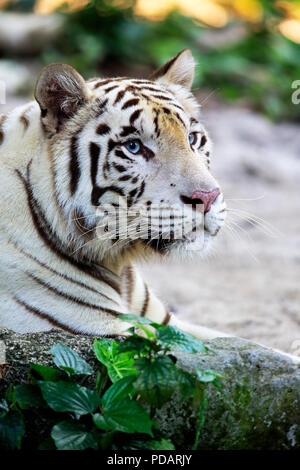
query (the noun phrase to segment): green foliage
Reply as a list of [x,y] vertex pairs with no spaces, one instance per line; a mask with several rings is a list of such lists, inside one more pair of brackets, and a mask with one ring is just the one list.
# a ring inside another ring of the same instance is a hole
[[[181,15],[175,11],[162,21],[154,22],[135,17],[133,8],[136,1],[127,2],[127,7],[117,7],[105,0],[93,0],[87,7],[66,15],[66,25],[61,41],[54,46],[45,49],[43,56],[44,63],[59,61],[71,64],[87,77],[99,75],[103,69],[112,68],[112,73],[122,71],[134,75],[135,68],[142,67],[149,70],[162,64],[183,49],[189,47],[193,52],[198,66],[194,85],[196,89],[212,90],[224,99],[231,101],[240,100],[264,112],[273,119],[286,118],[292,119],[300,116],[299,107],[291,103],[291,83],[300,77],[299,45],[287,39],[276,30],[276,26],[282,14],[276,9],[271,1],[260,0],[263,11],[262,20],[255,24],[235,19],[226,28],[233,28],[228,41],[226,33],[220,41],[220,31],[210,27],[209,33],[216,35],[207,40],[208,28],[199,22]],[[25,5],[31,5],[29,0]]]
[[199,341],[175,327],[171,326],[163,326],[158,329],[157,335],[159,344],[166,347],[171,348],[179,349],[183,351],[188,353],[192,353],[205,352],[206,349],[202,342]]
[[[213,371],[196,368],[194,372],[190,373],[178,367],[176,357],[171,353],[176,349],[193,354],[206,351],[202,342],[171,326],[164,326],[134,315],[122,315],[123,320],[134,325],[129,331],[129,336],[120,344],[113,340],[103,338],[94,341],[94,353],[99,362],[96,371],[77,353],[61,343],[55,345],[51,350],[56,368],[35,364],[30,364],[28,383],[9,388],[4,399],[0,403],[0,448],[9,449],[25,449],[29,448],[71,450],[98,449],[140,449],[171,450],[176,448],[169,438],[161,433],[155,420],[156,413],[164,404],[170,400],[175,392],[180,394],[182,401],[192,400],[194,409],[199,410],[195,425],[196,434],[193,448],[197,447],[202,426],[204,422],[204,413],[206,405],[205,390],[209,383],[219,387],[222,376]],[[46,428],[41,441],[39,427],[34,428],[36,419]],[[146,337],[136,334],[142,328],[146,329]],[[29,422],[31,435],[26,434]],[[90,386],[82,386],[83,381]]]
[[74,374],[79,374],[90,375],[94,372],[91,366],[77,354],[77,353],[61,343],[57,343],[51,350],[51,351],[54,356],[54,362],[59,368],[63,370],[70,376]]
[[52,428],[51,436],[55,443],[58,450],[78,450],[93,449],[97,449],[98,447],[97,443],[92,433],[87,431],[86,430],[84,425],[78,422],[66,421],[59,423]]

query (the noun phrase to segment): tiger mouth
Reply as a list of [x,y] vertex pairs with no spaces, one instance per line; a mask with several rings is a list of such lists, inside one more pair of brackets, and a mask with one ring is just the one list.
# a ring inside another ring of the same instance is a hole
[[[176,239],[172,237],[166,239],[161,236],[150,240],[143,240],[148,247],[152,248],[156,252],[161,254],[165,254],[173,248],[173,247],[196,242],[199,238],[194,234],[195,230],[192,231],[185,235],[180,239]],[[214,236],[216,236],[204,227],[203,248],[205,243],[205,239]]]

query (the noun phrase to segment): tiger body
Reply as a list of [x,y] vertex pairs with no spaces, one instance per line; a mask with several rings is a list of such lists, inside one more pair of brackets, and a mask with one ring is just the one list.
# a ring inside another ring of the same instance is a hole
[[[194,63],[190,51],[183,51],[147,80],[126,78],[96,79],[85,82],[72,67],[55,64],[43,70],[37,83],[35,94],[36,100],[0,118],[0,325],[21,333],[47,330],[57,327],[75,333],[109,336],[122,334],[129,326],[117,317],[123,312],[145,316],[157,322],[176,325],[201,337],[219,336],[216,332],[180,322],[151,291],[134,266],[134,260],[156,254],[188,257],[190,247],[199,242],[192,229],[182,240],[163,240],[161,236],[161,219],[154,215],[151,222],[158,236],[157,240],[116,236],[112,239],[98,231],[97,209],[102,206],[136,208],[140,203],[148,210],[151,205],[176,203],[180,207],[193,201],[189,194],[209,194],[219,186],[209,170],[210,140],[199,118],[199,106],[189,90],[192,83]],[[205,228],[200,253],[204,252],[225,221],[225,203],[220,189],[201,220]],[[182,223],[182,216],[173,216],[172,226]],[[147,213],[137,219],[143,231]],[[190,207],[184,217],[192,218],[195,207]]]

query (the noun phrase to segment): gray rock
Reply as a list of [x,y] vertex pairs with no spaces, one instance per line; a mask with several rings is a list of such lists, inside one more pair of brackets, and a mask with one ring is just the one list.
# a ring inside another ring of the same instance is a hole
[[[248,341],[237,338],[220,338],[206,342],[210,350],[204,354],[191,355],[175,352],[179,363],[184,369],[192,371],[195,365],[205,369],[212,369],[227,377],[223,382],[223,388],[221,392],[210,384],[207,389],[207,407],[199,445],[199,449],[265,449],[300,449],[300,367],[288,357]],[[1,329],[0,337],[6,348],[6,361],[0,368],[0,397],[9,383],[18,383],[26,378],[29,362],[37,362],[48,365],[52,363],[49,350],[53,344],[61,341],[77,351],[92,365],[96,364],[92,349],[93,338],[80,335],[75,336],[56,330],[49,332],[20,335]],[[191,448],[195,435],[195,426],[198,413],[192,402],[184,403],[174,394],[171,401],[160,410],[156,417],[162,430],[169,434],[180,448]]]

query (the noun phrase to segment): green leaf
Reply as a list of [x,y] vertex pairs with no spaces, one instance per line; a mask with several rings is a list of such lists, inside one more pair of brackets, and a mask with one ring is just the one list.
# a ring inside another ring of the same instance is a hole
[[139,373],[134,383],[134,387],[144,400],[156,407],[159,408],[170,398],[177,385],[176,376],[176,368],[171,359],[167,356],[160,356],[153,359],[144,357],[137,359],[135,365]]
[[93,416],[93,420],[96,426],[104,430],[118,431],[126,433],[133,433],[137,432],[152,435],[152,421],[147,411],[134,401],[128,399],[124,399],[121,401],[115,401],[111,402],[108,408],[104,407],[104,415],[96,414]]
[[22,406],[35,408],[42,407],[46,407],[46,403],[43,399],[40,388],[36,385],[32,384],[21,384],[15,387],[15,397],[18,404]]
[[162,325],[159,324],[153,321],[146,317],[142,317],[134,314],[123,314],[118,317],[119,318],[127,323],[131,323],[133,324],[138,328],[145,332],[148,338],[155,338],[156,334],[151,331],[147,328],[144,326],[147,325],[151,326],[156,329],[161,327]]
[[201,405],[199,410],[199,414],[196,427],[196,434],[194,444],[192,448],[192,450],[196,450],[197,449],[200,437],[200,433],[205,421],[205,411],[207,407],[207,402],[205,392],[203,392]]
[[94,345],[94,350],[97,358],[100,362],[106,366],[108,374],[110,378],[113,383],[122,378],[129,375],[136,375],[137,373],[136,369],[134,369],[134,360],[131,352],[120,353],[118,349],[118,343],[113,340],[99,339],[101,340],[95,340]]
[[118,345],[116,341],[114,340],[109,340],[105,338],[101,338],[100,340],[95,339],[93,347],[96,356],[99,361],[106,366],[106,367],[110,365],[113,358],[117,353]]
[[73,412],[77,416],[79,416],[94,412],[100,404],[100,397],[93,391],[85,387],[80,386],[76,383],[62,382],[39,382],[39,385],[42,391],[42,395],[47,403],[54,411],[61,412]]
[[108,388],[103,396],[102,401],[103,406],[107,409],[109,409],[113,402],[122,400],[126,396],[130,394],[134,390],[132,385],[136,377],[131,375],[123,378],[114,383],[111,387]]
[[197,366],[195,366],[195,370],[197,375],[197,378],[200,382],[205,383],[213,383],[217,388],[222,389],[222,385],[220,384],[219,379],[224,379],[225,377],[218,373],[212,370],[202,370]]
[[97,413],[93,415],[93,421],[96,426],[100,429],[106,431],[108,431],[115,430],[114,426],[113,426],[107,422],[105,417],[99,413]]
[[101,396],[102,395],[102,391],[104,390],[109,379],[106,367],[102,365],[101,367],[100,365],[100,370],[97,371],[96,378],[95,390],[97,394]]
[[57,449],[62,450],[77,450],[94,449],[98,449],[97,443],[92,433],[87,431],[83,425],[79,422],[63,421],[54,426],[51,433],[51,436],[55,443]]
[[141,354],[142,353],[146,353],[149,351],[156,351],[160,350],[160,347],[154,342],[148,339],[141,336],[135,335],[134,335],[127,338],[119,344],[118,349],[119,352],[128,352]]
[[202,342],[203,341],[198,340],[191,335],[182,331],[176,327],[172,326],[163,326],[158,329],[157,333],[158,343],[167,348],[172,349],[178,349],[185,352],[194,354],[200,352],[205,352],[206,348]]
[[151,331],[143,325],[139,324],[136,324],[136,326],[140,329],[146,334],[147,338],[156,338],[156,334]]
[[12,404],[13,404],[14,400],[14,386],[11,384],[10,383],[5,393],[5,397],[6,401]]
[[21,441],[24,434],[24,424],[22,416],[19,412],[15,411],[10,411],[0,418],[0,450],[11,450],[20,449],[21,445]]
[[183,370],[177,367],[176,372],[176,376],[181,396],[182,399],[185,400],[189,398],[194,394],[196,387],[196,380],[194,376],[188,372]]
[[141,325],[148,325],[153,326],[158,324],[151,321],[151,320],[146,317],[142,317],[134,314],[122,314],[117,317],[124,321],[128,323],[136,324]]
[[53,360],[56,365],[61,369],[67,372],[70,377],[74,374],[79,374],[90,375],[94,373],[92,367],[72,349],[62,343],[58,343],[51,348],[51,352],[54,356]]
[[63,376],[61,372],[53,368],[46,366],[38,364],[32,363],[30,363],[30,366],[31,370],[35,371],[42,378],[47,381],[58,381],[62,380]]

